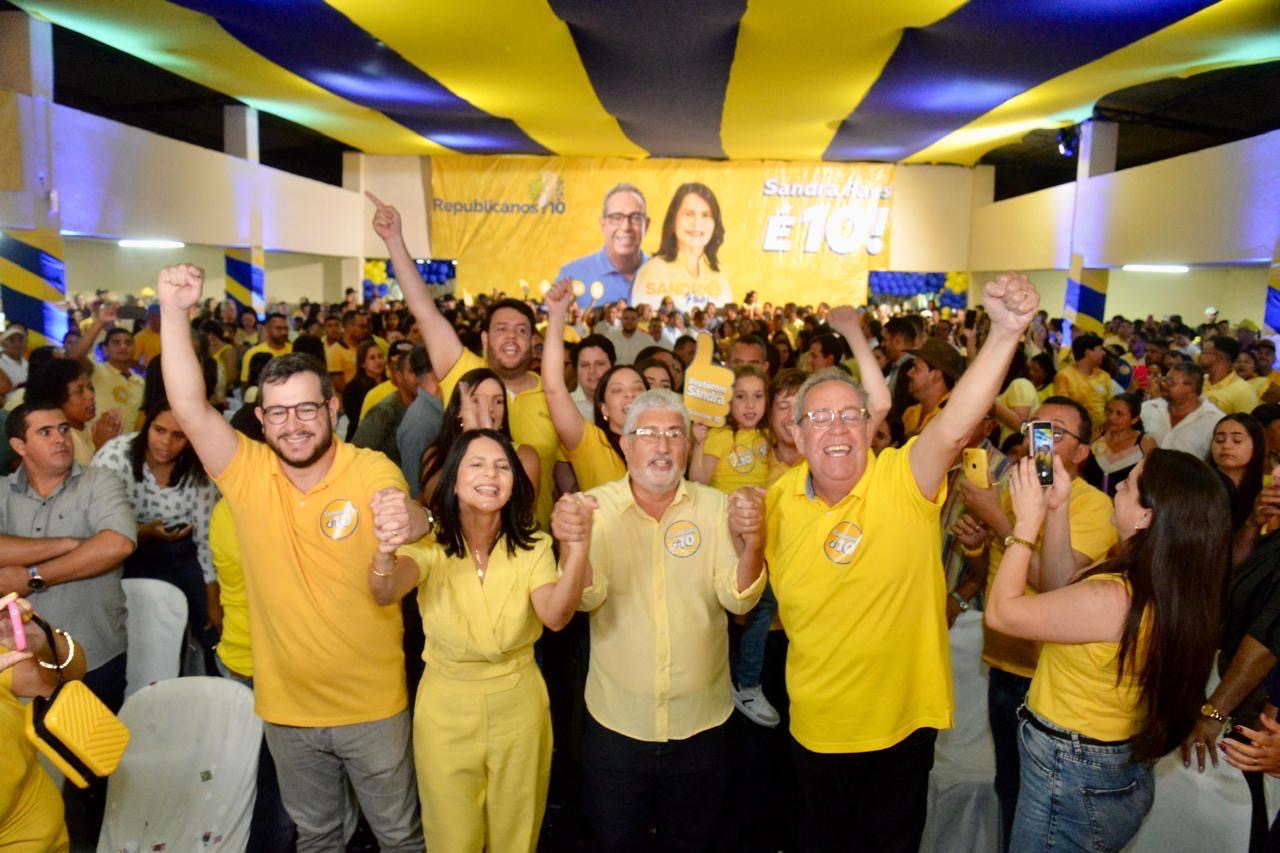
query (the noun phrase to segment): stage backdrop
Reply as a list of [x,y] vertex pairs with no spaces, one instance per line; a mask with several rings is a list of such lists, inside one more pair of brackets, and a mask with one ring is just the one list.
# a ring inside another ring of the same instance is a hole
[[719,273],[704,268],[697,279],[690,278],[682,259],[638,277],[641,283],[631,294],[607,293],[607,300],[625,294],[634,302],[658,304],[664,295],[672,295],[681,308],[691,308],[709,301],[742,300],[748,291],[756,290],[762,303],[865,302],[868,272],[887,269],[893,168],[890,164],[759,161],[718,162],[705,160],[458,156],[431,158],[431,243],[435,256],[457,258],[458,292],[466,296],[497,291],[520,297],[523,279],[536,299],[544,280],[552,280],[564,263],[602,250],[601,216],[604,194],[617,183],[632,183],[644,193],[651,222],[642,246],[652,256],[660,246],[664,218],[677,188],[693,181],[710,190],[721,212],[725,235],[717,254]]

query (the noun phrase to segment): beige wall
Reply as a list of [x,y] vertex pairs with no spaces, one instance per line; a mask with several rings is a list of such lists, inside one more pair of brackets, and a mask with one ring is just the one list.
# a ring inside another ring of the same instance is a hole
[[955,166],[927,166],[899,165],[895,170],[893,206],[890,223],[890,269],[894,271],[960,271],[968,268],[971,199],[974,192],[974,170]]
[[[67,288],[69,294],[106,289],[115,293],[138,292],[144,287],[154,287],[158,269],[167,265],[186,262],[200,265],[206,272],[205,296],[221,299],[225,292],[225,257],[222,248],[192,244],[177,250],[120,249],[113,241],[70,238],[65,241]],[[342,296],[341,259],[295,253],[267,252],[265,259],[266,298],[272,302],[283,300],[296,305],[304,295],[312,301],[337,302]]]

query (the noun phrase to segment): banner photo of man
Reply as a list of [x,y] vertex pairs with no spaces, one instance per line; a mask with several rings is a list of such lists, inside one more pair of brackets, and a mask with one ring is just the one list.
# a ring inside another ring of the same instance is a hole
[[522,297],[521,283],[570,278],[581,307],[624,301],[658,306],[665,300],[680,310],[741,300],[752,290],[775,302],[865,302],[868,272],[888,269],[894,166],[889,164],[536,157],[500,158],[457,156],[431,159],[431,242],[435,255],[458,259],[457,291],[461,296],[501,292]]

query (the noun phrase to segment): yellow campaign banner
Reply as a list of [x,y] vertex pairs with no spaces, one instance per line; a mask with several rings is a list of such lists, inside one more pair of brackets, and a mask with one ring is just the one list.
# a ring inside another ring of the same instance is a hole
[[[888,268],[893,164],[653,159],[455,156],[431,158],[431,241],[434,256],[457,259],[457,292],[467,296],[496,292],[537,298],[542,280],[553,280],[567,266],[583,305],[603,289],[601,301],[626,300],[657,305],[668,295],[684,311],[711,302],[741,301],[753,290],[761,302],[810,304],[865,303],[869,272]],[[640,244],[649,259],[632,275],[572,275],[573,270],[611,270],[612,257],[605,252],[606,222],[603,217],[606,194],[619,184],[629,184],[644,195],[648,217]]]

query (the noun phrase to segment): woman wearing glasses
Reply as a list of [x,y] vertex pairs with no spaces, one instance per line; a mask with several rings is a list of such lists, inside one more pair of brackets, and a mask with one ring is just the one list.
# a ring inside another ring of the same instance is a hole
[[663,221],[659,251],[638,270],[631,294],[631,304],[659,305],[664,296],[671,296],[681,311],[711,302],[722,305],[734,300],[727,277],[720,268],[717,252],[723,242],[725,232],[719,204],[710,188],[700,183],[685,183],[677,188]]
[[[543,387],[552,421],[582,491],[622,478],[627,473],[620,442],[627,412],[632,402],[646,391],[646,381],[636,367],[616,364],[602,376],[597,386],[594,402],[595,424],[584,420],[566,385],[562,371],[546,371],[543,376]],[[545,296],[548,318],[545,361],[549,364],[559,364],[563,359],[563,333],[568,306],[574,298],[569,281],[555,283]]]
[[[428,850],[535,850],[549,783],[552,738],[547,690],[534,660],[533,645],[545,626],[557,631],[569,622],[590,579],[588,560],[592,506],[579,494],[562,497],[551,522],[563,549],[559,576],[550,537],[536,529],[534,488],[507,436],[489,428],[464,432],[450,447],[430,499],[431,530],[421,541],[399,548],[381,545],[369,569],[369,586],[378,605],[396,603],[416,586],[426,640],[423,656],[426,666],[415,704],[414,749],[424,829]],[[374,507],[375,527],[379,526],[379,506]]]
[[1020,783],[1010,849],[1017,851],[1065,849],[1121,850],[1139,829],[1154,799],[1152,763],[1176,747],[1192,731],[1219,636],[1219,615],[1230,558],[1230,510],[1224,486],[1206,464],[1186,453],[1157,449],[1137,465],[1116,491],[1113,520],[1122,542],[1118,555],[1078,574],[1066,585],[1028,596],[1028,568],[1045,516],[1067,515],[1072,481],[1060,459],[1055,459],[1054,486],[1041,487],[1032,460],[1023,459],[1009,480],[1016,521],[988,601],[984,619],[990,627],[1005,634],[1043,643],[1019,727]]

